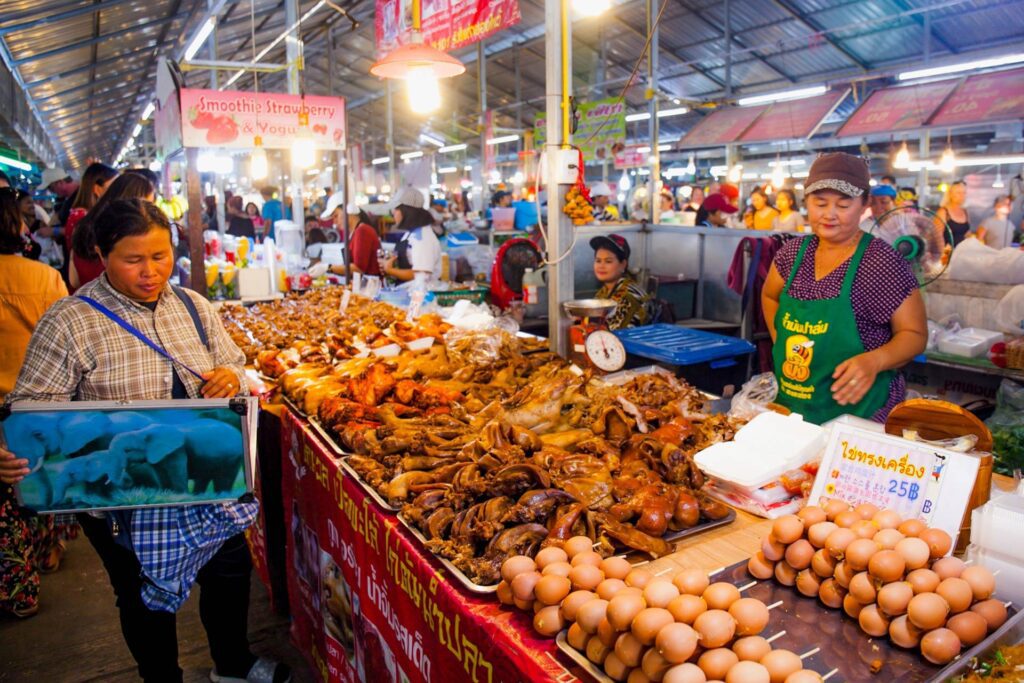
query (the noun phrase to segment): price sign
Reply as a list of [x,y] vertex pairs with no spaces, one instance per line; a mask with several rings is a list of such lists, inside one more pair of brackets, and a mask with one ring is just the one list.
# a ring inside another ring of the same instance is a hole
[[344,314],[350,301],[352,292],[347,288],[343,291],[339,307],[339,313]]
[[980,462],[978,458],[969,454],[937,448],[926,443],[904,439],[847,425],[836,425],[832,431],[809,500],[838,498],[852,504],[868,503],[897,511],[904,519],[917,518],[931,526],[943,529],[956,539],[974,486]]

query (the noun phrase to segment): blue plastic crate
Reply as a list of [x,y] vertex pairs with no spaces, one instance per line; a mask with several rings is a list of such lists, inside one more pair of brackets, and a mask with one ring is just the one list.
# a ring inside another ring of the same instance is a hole
[[755,352],[755,346],[746,340],[728,336],[666,324],[656,324],[647,326],[629,328],[613,332],[621,340],[628,353],[657,361],[680,366],[692,365],[707,362],[714,369],[735,366],[737,357]]

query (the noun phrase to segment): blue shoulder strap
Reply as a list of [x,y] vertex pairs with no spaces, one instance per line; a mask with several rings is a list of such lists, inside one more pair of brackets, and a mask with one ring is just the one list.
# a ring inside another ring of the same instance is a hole
[[[200,374],[187,365],[179,361],[135,327],[111,310],[96,300],[84,295],[76,295],[76,297],[84,301],[127,331],[160,355],[183,368],[201,381],[206,381]],[[197,325],[197,331],[202,330],[202,326],[198,321],[197,311],[193,316],[193,320]],[[205,345],[205,331],[199,331],[200,335]],[[194,310],[194,304],[189,311],[191,315]],[[187,295],[182,293],[178,296],[184,296],[187,300]],[[189,300],[189,304],[194,303]]]
[[194,302],[184,290],[177,286],[171,285],[172,290],[182,302],[189,313],[200,339],[205,347],[209,348],[209,343],[207,335]]

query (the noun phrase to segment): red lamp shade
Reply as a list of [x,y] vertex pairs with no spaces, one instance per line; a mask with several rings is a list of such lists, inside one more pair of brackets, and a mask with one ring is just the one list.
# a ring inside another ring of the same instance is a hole
[[466,71],[465,65],[456,58],[442,51],[425,44],[414,42],[396,48],[370,68],[370,73],[381,78],[400,79],[406,79],[413,68],[428,68],[432,69],[434,77],[440,79],[460,75]]

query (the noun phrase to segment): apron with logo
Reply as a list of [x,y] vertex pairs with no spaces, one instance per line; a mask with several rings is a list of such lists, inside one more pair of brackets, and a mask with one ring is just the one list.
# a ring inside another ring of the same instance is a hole
[[879,373],[866,395],[855,405],[840,406],[832,397],[833,372],[840,363],[865,352],[856,324],[851,297],[852,285],[864,253],[872,238],[864,233],[850,262],[838,298],[811,300],[797,300],[789,295],[789,288],[802,263],[810,238],[804,239],[779,300],[779,308],[775,317],[776,339],[773,349],[774,370],[780,387],[776,402],[803,416],[808,421],[819,425],[845,413],[869,419],[886,404],[894,372],[890,370]]

